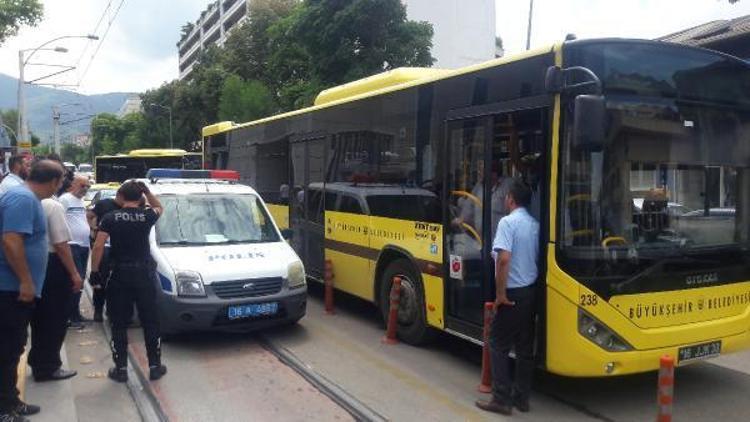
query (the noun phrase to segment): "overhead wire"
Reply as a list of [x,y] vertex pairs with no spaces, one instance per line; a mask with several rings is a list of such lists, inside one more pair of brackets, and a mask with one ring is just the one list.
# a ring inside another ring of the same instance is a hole
[[[97,34],[100,26],[104,19],[107,15],[107,13],[110,9],[114,0],[109,0],[108,4],[104,9],[94,29],[90,34]],[[93,40],[89,40],[84,47],[75,64],[75,67],[78,68],[83,59],[83,58],[89,47],[92,44]]]
[[108,20],[107,26],[94,51],[84,71],[79,78],[77,85],[80,86],[87,73],[95,59],[103,44],[117,16],[125,1],[126,0],[121,0],[118,6],[114,11],[112,18]]

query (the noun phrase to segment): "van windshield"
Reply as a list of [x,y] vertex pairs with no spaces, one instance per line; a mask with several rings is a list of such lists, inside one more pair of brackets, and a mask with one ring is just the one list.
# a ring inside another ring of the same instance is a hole
[[165,246],[232,244],[278,242],[280,238],[271,219],[257,196],[250,194],[206,194],[192,195],[163,195],[159,197],[164,209],[163,217],[158,220],[156,227],[157,240],[160,245]]

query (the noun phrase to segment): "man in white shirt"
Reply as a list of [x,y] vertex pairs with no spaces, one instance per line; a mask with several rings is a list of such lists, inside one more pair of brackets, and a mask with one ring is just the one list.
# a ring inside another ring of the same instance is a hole
[[[90,182],[87,176],[81,175],[76,175],[73,180],[68,192],[62,195],[59,200],[65,211],[66,221],[71,233],[71,240],[69,243],[73,257],[81,278],[85,278],[85,274],[89,255],[90,243],[90,227],[87,220],[85,207],[83,199],[90,187]],[[71,325],[80,327],[83,320],[79,306],[81,293],[79,292],[74,299],[70,316]]]
[[30,161],[26,156],[16,155],[10,158],[8,164],[10,171],[3,179],[0,185],[0,197],[11,188],[23,184],[28,175],[30,167]]
[[31,346],[28,357],[28,362],[32,369],[34,378],[36,382],[62,380],[75,376],[77,371],[63,369],[60,354],[67,330],[67,319],[70,309],[70,303],[75,294],[81,291],[82,279],[77,270],[68,243],[71,237],[66,221],[63,206],[55,199],[49,198],[41,201],[47,221],[47,234],[49,249],[48,263],[41,298],[37,301],[31,321]]

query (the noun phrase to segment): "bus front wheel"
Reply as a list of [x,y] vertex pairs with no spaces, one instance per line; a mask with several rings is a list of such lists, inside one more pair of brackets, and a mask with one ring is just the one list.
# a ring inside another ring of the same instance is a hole
[[405,259],[397,259],[390,263],[384,271],[380,285],[380,308],[383,320],[387,322],[390,308],[390,294],[394,277],[401,277],[401,290],[398,317],[398,337],[404,342],[415,345],[422,344],[430,340],[435,333],[426,323],[424,291],[420,277],[409,260]]

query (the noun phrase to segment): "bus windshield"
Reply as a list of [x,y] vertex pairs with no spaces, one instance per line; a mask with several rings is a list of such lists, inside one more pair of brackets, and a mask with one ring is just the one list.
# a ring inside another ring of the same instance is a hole
[[170,218],[162,218],[157,222],[156,229],[157,239],[160,245],[166,246],[234,244],[276,242],[280,240],[276,229],[258,197],[254,195],[224,194],[212,194],[192,195],[164,195],[160,197],[165,213]]
[[620,294],[674,290],[750,280],[750,68],[733,59],[703,51],[653,45],[616,44],[586,46],[572,55],[579,65],[589,67],[602,78],[607,108],[607,132],[604,147],[572,147],[572,106],[568,104],[564,146],[562,152],[562,197],[559,227],[558,258],[563,268],[604,298]]

